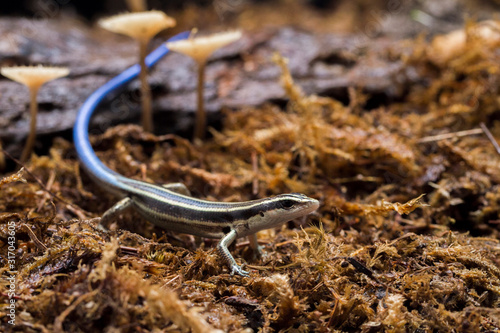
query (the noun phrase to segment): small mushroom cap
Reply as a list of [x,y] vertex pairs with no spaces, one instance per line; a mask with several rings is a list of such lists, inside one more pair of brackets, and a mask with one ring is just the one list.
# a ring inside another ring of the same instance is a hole
[[116,15],[99,21],[100,26],[110,31],[123,34],[141,41],[148,41],[156,34],[165,29],[176,25],[176,21],[161,11],[151,10],[151,11],[127,13]]
[[49,81],[62,77],[69,75],[69,69],[65,67],[47,67],[40,65],[36,66],[24,66],[4,67],[0,69],[0,73],[4,76],[12,80],[20,83],[25,85],[30,88],[35,87],[37,88]]
[[207,36],[197,37],[166,43],[167,47],[172,50],[186,55],[191,57],[199,63],[205,62],[210,55],[216,50],[233,42],[241,38],[242,34],[241,31],[233,31],[220,33]]

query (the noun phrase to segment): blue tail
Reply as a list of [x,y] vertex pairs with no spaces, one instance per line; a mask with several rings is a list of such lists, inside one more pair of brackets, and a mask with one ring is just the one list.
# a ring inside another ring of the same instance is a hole
[[[138,76],[140,69],[139,64],[135,64],[99,88],[84,102],[77,115],[73,130],[73,139],[77,154],[85,169],[99,182],[103,182],[112,187],[117,187],[116,177],[118,174],[104,165],[96,155],[90,143],[88,133],[89,121],[95,110],[104,98],[110,93],[116,91]],[[156,49],[146,57],[146,64],[149,68],[155,64],[170,51],[163,42],[162,45]],[[185,39],[189,36],[189,32],[183,32],[168,40],[173,41]]]

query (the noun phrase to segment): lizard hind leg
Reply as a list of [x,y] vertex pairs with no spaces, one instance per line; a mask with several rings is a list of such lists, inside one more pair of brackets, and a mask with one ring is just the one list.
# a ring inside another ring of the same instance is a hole
[[129,198],[127,197],[119,201],[106,211],[101,218],[101,219],[97,228],[107,231],[109,228],[110,223],[123,211],[131,206],[132,202],[133,201]]

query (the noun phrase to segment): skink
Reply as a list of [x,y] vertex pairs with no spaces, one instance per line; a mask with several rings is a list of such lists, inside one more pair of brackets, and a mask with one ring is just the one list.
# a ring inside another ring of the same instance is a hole
[[[79,111],[75,122],[73,134],[75,148],[82,165],[91,178],[99,185],[121,199],[102,216],[100,225],[104,225],[125,209],[133,208],[148,221],[165,229],[210,238],[220,239],[217,248],[218,253],[228,266],[231,273],[246,276],[250,275],[238,265],[228,249],[229,245],[239,237],[249,236],[250,244],[255,251],[260,251],[255,233],[260,230],[271,228],[315,211],[319,205],[318,201],[299,193],[284,194],[257,200],[242,202],[216,202],[198,199],[191,197],[186,187],[181,182],[161,186],[125,177],[110,169],[101,162],[93,150],[89,140],[88,129],[91,116],[104,97],[122,87],[138,75],[140,67],[136,65],[126,70],[95,91],[85,102]],[[164,44],[149,54],[146,60],[147,67],[151,67],[170,51]],[[187,38],[190,33],[186,32],[169,39],[173,41]]]

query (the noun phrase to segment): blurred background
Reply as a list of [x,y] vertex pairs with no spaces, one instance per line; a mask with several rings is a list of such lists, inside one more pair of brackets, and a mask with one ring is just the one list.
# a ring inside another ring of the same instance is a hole
[[[149,0],[147,8],[162,10],[177,18],[180,30],[192,27],[204,29],[215,29],[238,26],[248,30],[258,29],[264,26],[291,25],[311,31],[346,33],[362,33],[376,38],[382,35],[399,38],[413,37],[424,31],[432,34],[446,32],[461,26],[466,19],[479,20],[493,18],[500,9],[500,0],[375,0],[215,0],[171,0],[167,1]],[[48,19],[63,15],[72,15],[92,23],[101,17],[125,11],[127,7],[125,0],[22,0],[18,1],[1,1],[0,6],[0,16],[20,16],[43,19]]]

